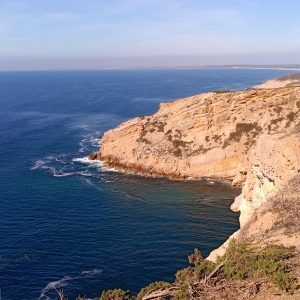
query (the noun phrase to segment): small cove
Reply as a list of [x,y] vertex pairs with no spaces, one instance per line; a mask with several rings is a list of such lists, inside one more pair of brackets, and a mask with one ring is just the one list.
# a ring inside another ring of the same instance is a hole
[[135,116],[154,114],[160,102],[165,102],[211,90],[232,90],[248,88],[265,80],[287,74],[292,71],[266,70],[211,70],[152,70],[37,72],[0,72],[1,115],[0,120],[1,143],[0,156],[1,185],[0,238],[0,286],[3,299],[55,299],[54,285],[64,288],[70,300],[85,292],[90,299],[99,297],[103,289],[118,287],[136,292],[142,287],[156,280],[173,280],[176,270],[187,265],[187,256],[196,246],[206,255],[225,241],[229,235],[238,228],[238,214],[231,212],[229,206],[241,191],[225,182],[202,180],[181,182],[109,171],[97,164],[85,164],[79,160],[99,148],[98,142],[104,132]]

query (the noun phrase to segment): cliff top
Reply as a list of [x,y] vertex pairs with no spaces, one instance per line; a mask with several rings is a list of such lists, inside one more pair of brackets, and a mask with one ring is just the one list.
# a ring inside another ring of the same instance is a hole
[[299,86],[300,86],[300,73],[296,73],[294,74],[287,75],[274,79],[270,80],[262,84],[260,84],[254,87],[256,89],[270,89],[286,87]]

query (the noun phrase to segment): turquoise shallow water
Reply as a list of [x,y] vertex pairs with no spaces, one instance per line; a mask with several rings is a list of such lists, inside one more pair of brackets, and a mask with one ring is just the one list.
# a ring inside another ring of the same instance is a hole
[[80,293],[96,299],[103,289],[119,287],[137,292],[140,288],[155,280],[173,280],[175,271],[187,264],[187,256],[196,246],[206,255],[221,244],[233,232],[238,228],[238,215],[229,210],[229,206],[241,190],[225,183],[208,180],[177,182],[162,178],[156,179],[108,171],[99,164],[84,164],[80,159],[99,148],[98,142],[104,132],[133,117],[152,114],[158,109],[159,103],[207,91],[228,89],[233,90],[246,88],[268,79],[286,74],[291,71],[248,70],[159,70],[36,72],[0,72],[0,158],[0,194],[1,198],[0,221],[0,286],[3,299],[55,299],[54,286],[63,287],[69,299],[73,299]]

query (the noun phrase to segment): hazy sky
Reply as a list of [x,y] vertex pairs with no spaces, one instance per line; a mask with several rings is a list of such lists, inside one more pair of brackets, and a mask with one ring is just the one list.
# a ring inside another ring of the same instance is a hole
[[263,0],[66,0],[1,0],[0,7],[0,69],[81,68],[91,68],[135,66],[172,66],[218,64],[273,64],[300,63],[300,0],[279,1]]

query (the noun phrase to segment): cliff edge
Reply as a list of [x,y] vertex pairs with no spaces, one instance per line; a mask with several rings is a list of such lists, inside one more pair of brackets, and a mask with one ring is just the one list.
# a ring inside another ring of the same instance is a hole
[[[207,177],[231,180],[233,184],[243,186],[242,194],[237,197],[231,207],[235,211],[240,211],[240,223],[242,229],[250,222],[256,211],[287,186],[288,182],[300,173],[300,88],[296,82],[300,77],[294,74],[292,80],[289,76],[277,80],[281,86],[270,88],[270,85],[261,86],[251,89],[233,92],[222,91],[206,93],[167,103],[162,103],[157,113],[151,116],[141,117],[128,121],[105,133],[100,142],[101,146],[100,152],[89,155],[89,159],[100,159],[106,166],[137,173],[155,176],[164,176],[174,179],[179,179]],[[210,254],[209,259],[214,260],[223,254],[226,248],[226,244]],[[241,230],[232,236],[239,237]]]

